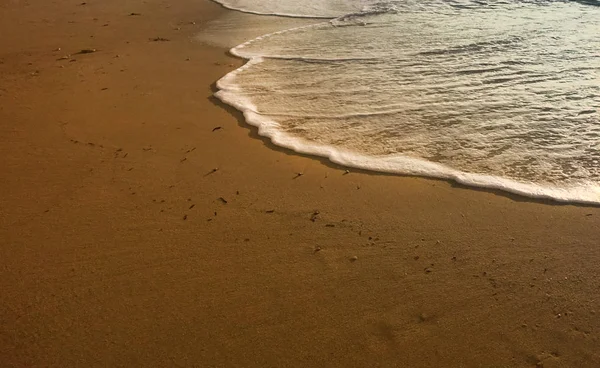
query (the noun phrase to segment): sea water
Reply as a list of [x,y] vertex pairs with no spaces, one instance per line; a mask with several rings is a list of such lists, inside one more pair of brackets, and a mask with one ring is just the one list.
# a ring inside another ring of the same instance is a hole
[[249,60],[244,66],[218,81],[218,98],[244,112],[247,121],[276,144],[299,152],[322,156],[342,165],[376,171],[450,179],[466,185],[500,189],[527,196],[569,202],[600,203],[600,3],[593,1],[530,1],[358,0],[220,0],[224,6],[253,13],[315,18],[313,24],[267,34],[235,47],[231,52]]

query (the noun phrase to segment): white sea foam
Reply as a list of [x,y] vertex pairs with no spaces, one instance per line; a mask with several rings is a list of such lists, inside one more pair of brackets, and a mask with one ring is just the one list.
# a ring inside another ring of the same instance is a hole
[[[523,49],[523,36],[519,34],[502,37],[475,38],[472,42],[455,45],[456,39],[427,35],[426,31],[411,39],[407,31],[429,26],[422,2],[413,13],[414,23],[403,17],[402,43],[381,47],[372,38],[381,27],[387,33],[396,20],[394,14],[403,3],[373,5],[363,1],[347,1],[343,6],[368,8],[369,14],[361,16],[358,12],[329,21],[283,30],[258,37],[231,49],[232,54],[249,60],[244,66],[228,74],[218,82],[218,98],[242,111],[248,123],[257,127],[260,135],[270,138],[274,144],[302,153],[324,157],[337,164],[374,171],[448,179],[469,186],[497,189],[529,197],[590,204],[600,204],[600,130],[597,111],[600,104],[600,90],[597,86],[599,66],[582,65],[561,75],[534,60]],[[451,11],[438,5],[451,2],[433,1],[436,24],[446,22],[453,16],[460,17],[454,1]],[[290,7],[286,12],[282,2],[277,2],[281,15],[332,16],[336,10],[313,14]],[[499,21],[511,22],[512,13],[500,12]],[[261,8],[246,9],[240,0],[238,10],[260,12]],[[600,45],[598,38],[591,34],[586,41]],[[546,62],[554,63],[553,57],[569,50],[558,50]],[[516,58],[505,57],[511,48],[515,48]],[[476,6],[466,1],[457,8]],[[340,22],[354,22],[348,27],[339,27]],[[469,57],[474,53],[478,56],[463,62],[455,62]],[[449,90],[466,96],[458,99]],[[569,8],[573,13],[590,11]],[[525,46],[535,47],[536,38]],[[435,69],[426,62],[435,59]],[[560,5],[563,17],[567,5]],[[524,101],[515,102],[513,94]],[[232,0],[225,5],[234,9]],[[382,33],[383,43],[389,42]],[[528,93],[536,95],[527,100]],[[577,57],[590,57],[581,53]]]
[[229,9],[236,10],[252,14],[261,15],[269,15],[299,18],[329,19],[338,17],[361,9],[361,1],[355,1],[331,0],[327,1],[317,0],[304,0],[294,5],[288,1],[258,0],[230,0],[214,1]]

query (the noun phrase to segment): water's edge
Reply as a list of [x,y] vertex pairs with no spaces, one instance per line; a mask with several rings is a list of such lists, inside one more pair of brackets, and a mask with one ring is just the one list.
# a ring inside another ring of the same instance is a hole
[[[303,154],[326,158],[333,163],[347,167],[376,172],[450,180],[466,186],[502,191],[530,198],[549,200],[562,203],[571,203],[591,205],[600,205],[600,187],[595,185],[567,188],[556,187],[520,182],[497,176],[463,172],[444,165],[425,160],[401,155],[377,157],[360,154],[330,146],[307,141],[301,138],[292,136],[278,129],[279,124],[256,113],[257,109],[252,102],[236,94],[237,85],[234,81],[238,73],[242,72],[264,61],[262,57],[246,57],[239,50],[256,41],[276,35],[321,24],[321,21],[314,24],[287,29],[263,35],[245,42],[230,49],[231,54],[247,61],[243,66],[227,74],[216,82],[218,90],[214,95],[222,102],[240,111],[249,125],[257,127],[259,135],[270,139],[273,144]],[[250,14],[315,19],[335,19],[330,17],[312,17],[289,14],[271,14],[230,7],[216,0],[211,0],[225,8]]]
[[271,13],[254,11],[249,9],[240,8],[236,8],[223,3],[218,0],[210,0],[226,9],[243,12],[244,13],[265,16],[275,16],[293,18],[317,19],[333,19],[335,18],[324,16],[311,16],[295,14],[281,13]]

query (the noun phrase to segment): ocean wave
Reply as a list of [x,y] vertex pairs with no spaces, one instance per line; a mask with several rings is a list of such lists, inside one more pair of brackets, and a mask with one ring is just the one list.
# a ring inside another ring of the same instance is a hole
[[[541,198],[564,202],[573,202],[585,204],[600,204],[600,186],[597,181],[585,180],[590,174],[584,168],[570,165],[569,158],[574,154],[589,154],[589,165],[598,164],[596,157],[600,142],[593,143],[586,149],[577,141],[551,146],[553,160],[559,158],[562,166],[557,175],[572,175],[579,179],[572,185],[521,181],[501,175],[465,171],[449,165],[427,159],[399,153],[376,155],[357,151],[333,144],[325,144],[291,133],[298,130],[285,130],[282,124],[286,119],[341,120],[380,115],[392,115],[402,112],[394,109],[388,110],[341,113],[306,112],[282,111],[261,111],[249,94],[249,89],[238,81],[241,76],[273,61],[282,62],[331,64],[342,63],[380,62],[387,59],[385,55],[359,56],[341,53],[331,55],[326,53],[304,56],[297,54],[277,53],[274,49],[267,52],[261,49],[263,43],[276,36],[296,35],[301,31],[320,31],[328,23],[332,25],[359,17],[364,13],[357,12],[337,17],[327,22],[283,30],[258,37],[233,48],[230,53],[249,61],[243,66],[229,73],[217,82],[218,92],[214,95],[224,102],[243,112],[246,122],[258,128],[259,135],[267,137],[275,144],[300,153],[324,157],[337,164],[362,169],[389,173],[439,178],[453,181],[466,185],[500,190],[533,198]],[[517,84],[523,88],[543,88],[525,86],[552,81],[554,76],[536,72],[539,62],[521,58],[472,67],[457,68],[448,71],[447,75],[471,77],[478,76],[480,83],[462,82],[451,79],[431,86],[423,85],[429,89],[419,93],[440,107],[454,102],[438,95],[440,90],[451,88],[484,92],[492,85]],[[526,40],[521,36],[509,35],[509,37],[421,51],[419,55],[424,58],[461,54],[467,55],[521,47]],[[586,122],[592,126],[598,109],[576,106],[568,114],[573,121],[567,125],[577,127],[579,123]],[[524,142],[531,140],[547,143],[552,140],[552,130],[533,130],[513,135],[513,139]],[[550,90],[532,90],[536,93],[576,101],[586,101],[591,96],[598,96],[589,85],[587,97]],[[550,106],[530,106],[532,112],[537,109],[540,123],[551,122],[546,115],[561,111]],[[399,9],[394,6],[364,12],[370,17],[378,11],[382,14],[392,14]],[[449,126],[456,123],[457,112],[432,118],[446,119]],[[485,113],[495,112],[502,113],[503,106],[488,102]],[[464,153],[479,155],[475,133],[472,147],[464,147]],[[505,149],[500,145],[489,155],[503,157]],[[405,67],[419,69],[423,66],[418,62],[405,61]],[[478,109],[463,113],[463,119],[471,119],[478,114]],[[270,93],[266,80],[255,93]],[[589,138],[600,137],[594,128],[584,134]],[[302,98],[302,92],[293,93],[287,91],[280,94]],[[541,171],[556,172],[557,168],[546,165]],[[327,97],[327,89],[313,95]],[[419,70],[423,76],[440,74]],[[563,137],[565,132],[562,128],[554,137]],[[348,85],[341,85],[340,90],[352,91]],[[526,105],[518,104],[510,108],[521,109]],[[573,150],[563,155],[559,152],[565,149]],[[521,161],[527,166],[526,154]],[[417,107],[412,112],[423,114]],[[451,6],[459,8],[463,5],[455,3]],[[589,67],[592,73],[596,71],[597,67]],[[415,83],[407,80],[400,85]],[[506,129],[510,129],[510,123],[506,123]],[[296,48],[289,47],[291,53]],[[518,68],[531,68],[526,71]]]
[[499,190],[536,199],[546,199],[566,203],[570,202],[595,205],[600,203],[600,186],[592,183],[586,186],[580,186],[570,188],[524,183],[497,176],[462,172],[447,166],[421,159],[401,155],[375,156],[362,155],[355,152],[344,150],[331,146],[318,144],[287,134],[279,129],[280,125],[276,122],[254,112],[255,106],[250,102],[242,99],[224,89],[215,94],[219,99],[243,112],[245,119],[249,124],[258,128],[259,135],[269,138],[274,144],[291,150],[295,152],[326,158],[330,161],[343,166],[371,171],[403,175],[426,177],[451,180],[463,185],[484,188]]

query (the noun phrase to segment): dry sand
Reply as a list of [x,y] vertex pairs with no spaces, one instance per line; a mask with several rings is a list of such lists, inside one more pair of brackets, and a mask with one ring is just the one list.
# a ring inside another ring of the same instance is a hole
[[[354,172],[344,175],[344,170],[321,160],[295,155],[270,145],[242,122],[239,114],[213,100],[213,82],[242,62],[227,56],[225,50],[193,41],[205,22],[227,11],[206,0],[158,1],[109,0],[69,1],[0,1],[0,367],[600,367],[600,209],[538,202],[494,192],[467,189],[442,181]],[[75,54],[82,49],[97,49],[91,54]],[[160,36],[170,41],[150,41]]]

